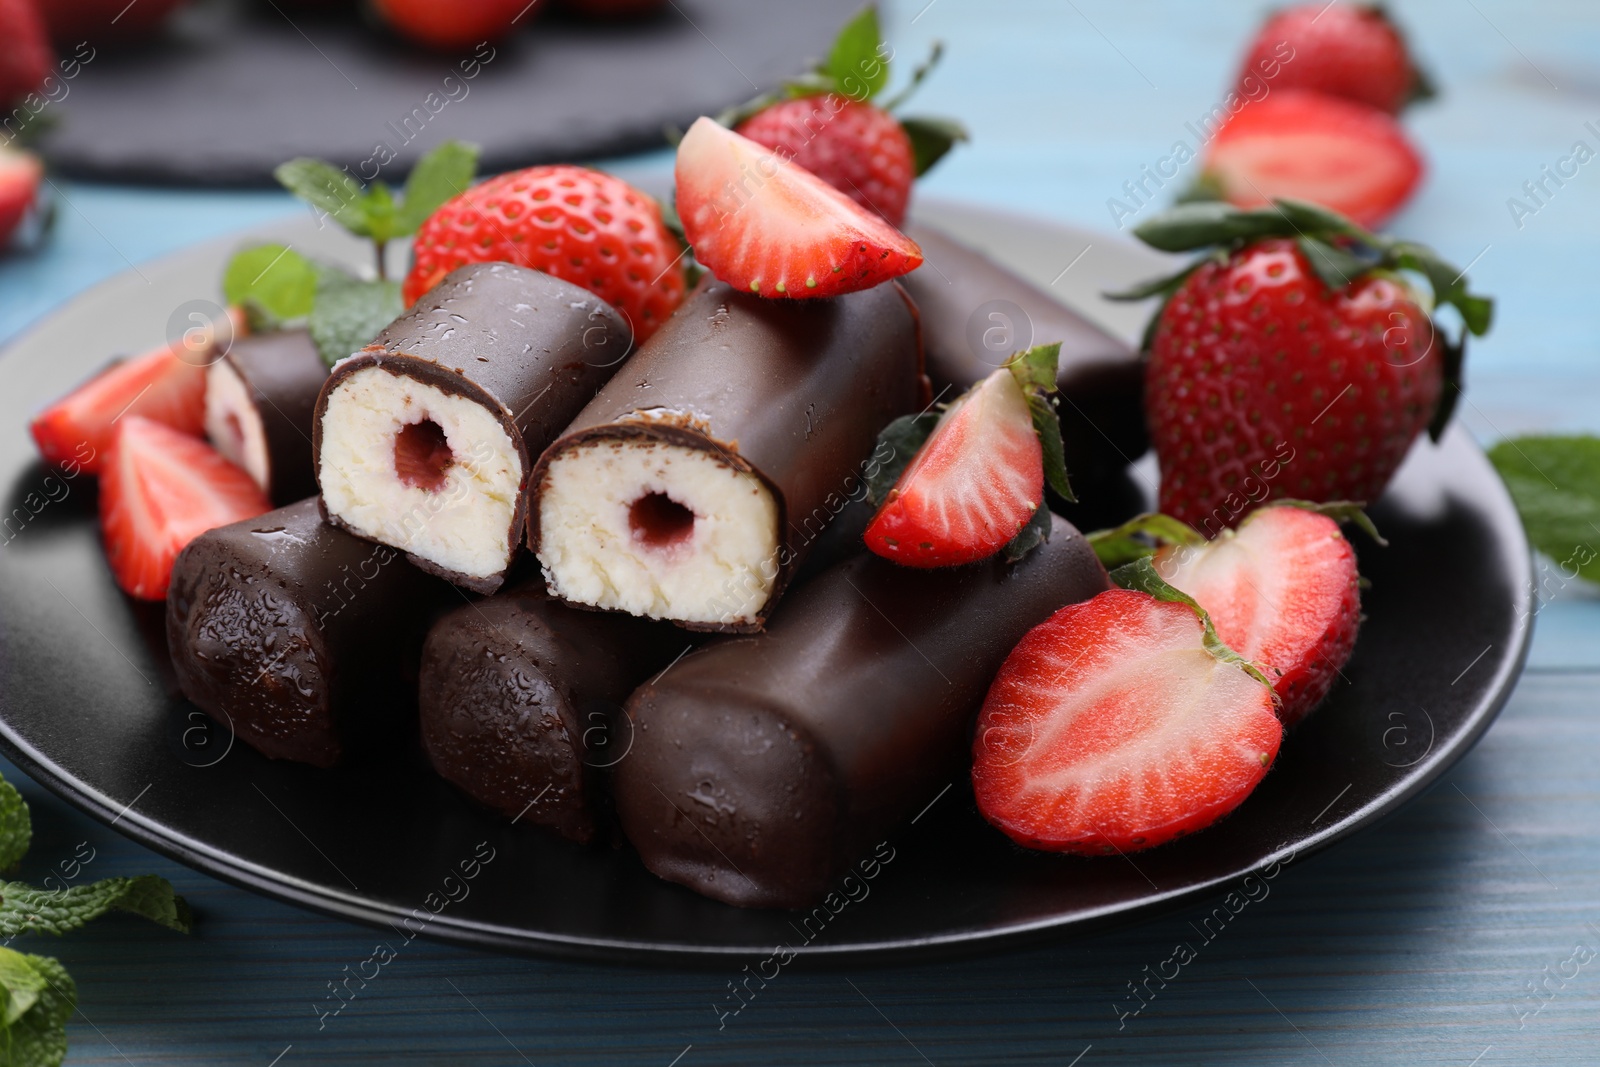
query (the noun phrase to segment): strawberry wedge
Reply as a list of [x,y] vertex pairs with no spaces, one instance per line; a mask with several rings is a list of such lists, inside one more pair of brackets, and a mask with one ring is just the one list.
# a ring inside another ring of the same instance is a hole
[[697,260],[717,278],[735,287],[769,297],[823,298],[866,289],[914,270],[924,260],[918,244],[817,177],[762,146],[702,116],[691,127],[678,147],[675,173],[678,211]]
[[1009,656],[986,697],[975,732],[972,780],[983,816],[1018,843],[1034,849],[1101,855],[1150,848],[1210,825],[1241,803],[1263,778],[1277,754],[1282,733],[1270,689],[1237,664],[1221,660],[1204,646],[1201,618],[1190,606],[1119,588],[1063,609],[1028,633]]
[[[72,464],[89,473],[99,473],[117,421],[131,415],[139,415],[196,437],[204,435],[205,366],[213,361],[211,353],[219,340],[209,329],[199,338],[186,336],[184,340],[110,365],[65,397],[38,414],[28,427],[43,459],[57,466]],[[242,318],[229,318],[225,330],[243,331]]]
[[272,506],[250,475],[226,460],[206,442],[141,415],[125,415],[113,427],[101,474],[99,501],[102,539],[117,584],[132,597],[151,600],[164,599],[176,556],[193,539],[208,530],[260,515]]

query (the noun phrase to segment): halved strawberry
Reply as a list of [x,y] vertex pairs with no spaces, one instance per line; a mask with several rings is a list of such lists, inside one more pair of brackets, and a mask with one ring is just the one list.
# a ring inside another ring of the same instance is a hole
[[0,250],[4,249],[23,220],[34,207],[44,172],[40,159],[33,154],[12,148],[0,148]]
[[156,600],[165,598],[175,557],[188,543],[203,532],[267,512],[272,505],[248,473],[229,462],[204,441],[137,414],[121,418],[113,429],[100,483],[99,506],[103,542],[114,577],[121,588],[133,597]]
[[1263,778],[1278,752],[1282,732],[1269,689],[1239,666],[1217,658],[1203,645],[1203,625],[1192,607],[1119,588],[1063,609],[1028,633],[1004,663],[981,709],[974,741],[973,783],[983,816],[1024,847],[1092,854],[1146,849],[1208,826],[1239,805]]
[[872,552],[906,566],[929,568],[971,563],[995,554],[1020,532],[1041,504],[1044,490],[1044,456],[1024,388],[1009,369],[1003,368],[992,373],[950,407],[890,491],[885,502],[866,530],[865,541]]
[[1354,550],[1333,518],[1294,506],[1268,506],[1251,513],[1236,530],[1224,530],[1216,540],[1194,547],[1170,545],[1155,555],[1155,567],[1170,584],[1193,597],[1210,616],[1219,638],[1231,649],[1262,667],[1282,701],[1279,713],[1285,725],[1292,725],[1321,703],[1353,651],[1360,620],[1359,576]]
[[[197,437],[204,434],[205,365],[212,361],[209,349],[216,341],[208,329],[204,337],[191,337],[133,358],[114,362],[71,393],[37,415],[30,423],[30,431],[44,460],[57,465],[75,464],[81,469],[95,474],[102,469],[104,456],[117,421],[131,415],[143,416]],[[243,319],[229,319],[223,329],[243,330]]]
[[817,177],[752,141],[702,116],[692,126],[679,145],[675,170],[678,211],[696,259],[720,280],[760,295],[792,298],[833,296],[868,288],[911,271],[924,261],[918,244]]
[[1244,208],[1260,207],[1279,197],[1305,200],[1331,208],[1367,227],[1378,227],[1408,201],[1423,176],[1423,162],[1394,118],[1385,112],[1358,102],[1302,90],[1282,89],[1243,108],[1219,129],[1210,143],[1204,165],[1205,179],[1218,187],[1224,200]]

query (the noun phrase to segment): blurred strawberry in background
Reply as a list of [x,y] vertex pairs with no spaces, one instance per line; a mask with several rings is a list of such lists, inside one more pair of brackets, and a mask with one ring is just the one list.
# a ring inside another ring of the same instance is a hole
[[420,45],[442,51],[466,48],[481,42],[496,40],[508,34],[513,28],[527,25],[543,7],[543,0],[372,0],[372,8],[384,22],[401,35]]
[[53,57],[42,16],[35,0],[0,0],[0,105],[8,112],[28,94],[39,88],[52,67]]
[[666,0],[562,0],[562,9],[582,17],[598,19],[618,19],[642,17],[659,12],[667,6]]
[[58,47],[65,49],[81,41],[88,41],[93,44],[131,40],[147,36],[162,26],[171,13],[186,4],[187,0],[102,0],[44,0],[40,6],[50,37]]
[[1292,59],[1282,63],[1280,72],[1274,79],[1272,88],[1312,90],[1362,103],[1394,114],[1410,101],[1432,95],[1431,84],[1411,58],[1403,37],[1380,7],[1317,1],[1281,10],[1268,18],[1251,44],[1241,69],[1240,82],[1274,58],[1282,58],[1284,44],[1292,50]]

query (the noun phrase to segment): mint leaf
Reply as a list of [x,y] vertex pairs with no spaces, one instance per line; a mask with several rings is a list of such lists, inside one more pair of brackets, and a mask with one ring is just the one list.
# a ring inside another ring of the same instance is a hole
[[1566,572],[1600,583],[1600,438],[1592,435],[1542,435],[1507,439],[1490,448],[1488,455],[1510,491],[1531,542]]
[[857,101],[867,101],[886,84],[889,75],[888,62],[878,53],[882,38],[875,4],[869,4],[842,27],[820,72],[830,78],[839,91]]
[[358,182],[347,173],[323,161],[301,157],[282,164],[274,170],[274,176],[285,188],[323,213],[357,236],[372,237],[366,207],[367,195]]
[[369,236],[380,245],[406,232],[399,227],[397,206],[392,193],[387,184],[381,181],[373,181],[364,196],[360,206],[365,216]]
[[1153,555],[1162,545],[1169,544],[1196,547],[1208,543],[1205,536],[1182,521],[1158,512],[1140,514],[1116,527],[1093,532],[1087,535],[1087,539],[1103,565],[1110,570],[1142,558]]
[[[1237,665],[1253,678],[1272,691],[1272,684],[1260,667],[1232,650],[1217,635],[1208,613],[1192,598],[1167,582],[1160,576],[1150,558],[1146,556],[1112,570],[1109,577],[1119,587],[1149,594],[1158,600],[1183,604],[1193,610],[1202,623],[1204,648],[1218,661]],[[1274,704],[1279,703],[1275,691],[1273,697]]]
[[399,283],[392,281],[361,281],[341,272],[328,271],[323,274],[317,285],[315,303],[307,324],[312,338],[324,362],[330,366],[370,344],[377,334],[405,311]]
[[936,117],[905,117],[900,120],[900,124],[910,140],[914,159],[914,174],[919,177],[926,173],[950,151],[956,143],[969,141],[970,137],[964,125],[956,120]]
[[288,247],[280,244],[263,244],[243,249],[235,254],[225,268],[222,286],[227,303],[245,308],[253,329],[260,330],[279,328],[285,323],[305,317],[311,310],[316,288],[318,271],[314,264]]
[[398,234],[413,234],[443,203],[469,188],[475,175],[480,151],[476,146],[450,140],[442,143],[419,159],[411,171],[404,188],[404,199],[398,215]]
[[1018,562],[1041,544],[1048,540],[1052,527],[1052,517],[1047,505],[1042,502],[1029,521],[1003,549],[1004,560],[1009,564]]
[[15,867],[25,855],[31,842],[31,818],[27,804],[12,784],[0,777],[0,871]]
[[164,878],[152,874],[135,877],[114,877],[84,885],[71,886],[63,890],[43,890],[17,882],[0,882],[0,936],[12,936],[27,932],[61,934],[79,927],[113,909],[131,912],[176,931],[188,933],[191,919],[187,904]]
[[0,948],[0,985],[4,986],[8,1001],[5,1017],[10,1017],[12,1005],[26,1004],[0,1034],[0,1052],[7,1067],[58,1067],[67,1052],[66,1025],[76,1007],[77,987],[58,960]]
[[890,423],[879,435],[879,445],[872,455],[877,456],[887,444],[891,459],[878,465],[877,470],[867,478],[867,498],[874,507],[881,507],[901,475],[937,425],[941,416],[939,412],[926,411],[919,414],[903,416]]

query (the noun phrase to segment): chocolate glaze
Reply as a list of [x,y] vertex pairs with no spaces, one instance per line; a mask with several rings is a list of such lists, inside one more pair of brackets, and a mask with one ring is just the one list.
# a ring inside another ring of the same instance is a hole
[[[916,307],[898,285],[884,285],[833,299],[773,300],[742,293],[708,276],[617,376],[577,416],[562,437],[543,454],[529,483],[528,544],[537,552],[540,534],[537,501],[549,465],[562,448],[599,438],[642,438],[711,451],[732,467],[755,474],[767,485],[779,510],[779,571],[770,597],[753,624],[679,624],[690,628],[739,631],[758,630],[813,540],[860,488],[862,469],[870,463],[879,431],[897,416],[916,411],[928,401]],[[638,419],[635,413],[655,411],[667,417]]]
[[337,762],[348,746],[370,728],[405,728],[413,695],[403,678],[414,670],[423,632],[432,611],[458,596],[449,586],[409,566],[394,549],[364,541],[324,523],[314,498],[203,534],[184,548],[175,565],[167,605],[167,638],[180,688],[190,700],[264,755],[327,767]]
[[623,829],[653,873],[716,899],[743,906],[804,908],[821,898],[843,871],[891,829],[932,801],[946,784],[964,775],[972,719],[1001,663],[1026,632],[1061,607],[1105,590],[1109,580],[1084,538],[1064,520],[1055,518],[1051,540],[1014,566],[995,559],[963,568],[915,571],[863,553],[841,563],[794,591],[759,637],[719,642],[691,654],[633,694],[626,707],[634,726],[634,750],[614,771],[614,793]]
[[572,840],[588,842],[596,833],[599,783],[607,768],[624,759],[632,746],[621,704],[637,684],[657,673],[688,648],[688,637],[670,625],[618,614],[575,611],[554,601],[537,586],[511,590],[455,610],[434,623],[424,648],[418,689],[422,743],[436,771],[478,802],[521,823],[543,825]]
[[[526,479],[536,457],[615,372],[631,350],[631,333],[625,320],[609,304],[585,290],[544,273],[506,263],[477,263],[458,268],[379,334],[371,345],[334,367],[317,401],[313,439],[319,483],[323,416],[331,393],[346,376],[373,365],[475,401],[496,415],[521,456],[524,482],[508,534],[508,546],[520,544],[525,521]],[[504,573],[487,579],[459,574],[412,555],[412,564],[478,592],[491,593],[503,583]]]
[[[949,386],[949,399],[998,368],[1010,351],[987,352],[969,337],[975,315],[988,301],[1010,301],[1031,319],[1031,344],[1062,342],[1057,384],[1062,398],[1060,415],[1069,476],[1092,481],[1113,474],[1139,457],[1149,448],[1142,406],[1142,365],[1137,352],[1059,302],[1055,297],[976,250],[933,228],[914,224],[906,229],[924,250],[925,265],[901,280],[921,310],[929,371],[936,391]],[[1028,336],[1013,338],[1017,348],[1026,347]],[[991,323],[976,323],[979,334]]]
[[312,443],[313,415],[328,369],[306,330],[293,330],[246,336],[234,342],[222,361],[230,365],[246,386],[263,425],[267,456],[267,495],[279,507],[317,493]]

